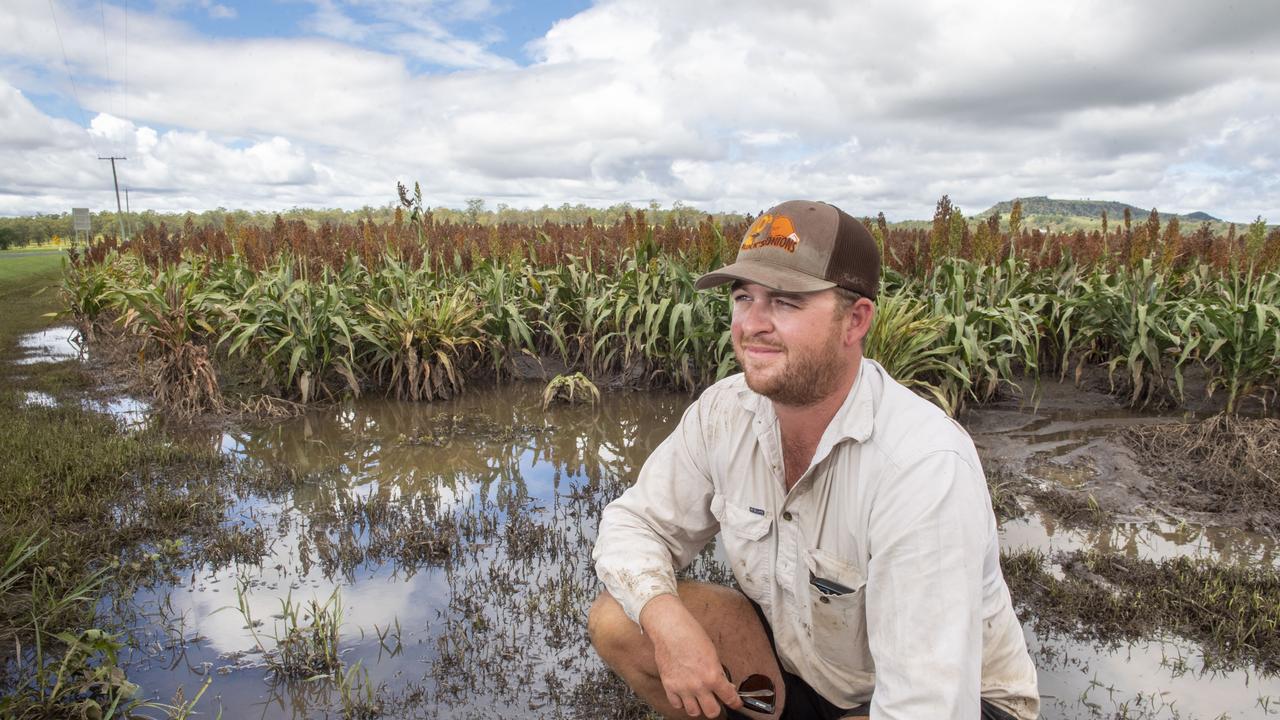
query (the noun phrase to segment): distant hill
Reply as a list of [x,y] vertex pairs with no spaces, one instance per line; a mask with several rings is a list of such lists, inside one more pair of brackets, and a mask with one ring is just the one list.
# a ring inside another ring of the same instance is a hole
[[1190,213],[1181,217],[1197,221],[1223,222],[1221,220],[1201,211]]
[[[1149,215],[1151,210],[1114,201],[1053,199],[1043,196],[1020,198],[1024,220],[1024,227],[1031,228],[1037,227],[1058,230],[1088,229],[1100,225],[1102,213],[1106,212],[1109,224],[1113,228],[1122,223],[1125,209],[1129,209],[1134,223],[1144,221]],[[1177,216],[1180,223],[1198,223],[1207,222],[1214,224],[1225,222],[1202,211],[1185,214],[1159,213],[1162,224]],[[975,219],[986,218],[997,211],[1006,222],[1014,200],[998,203],[984,211],[975,215]]]

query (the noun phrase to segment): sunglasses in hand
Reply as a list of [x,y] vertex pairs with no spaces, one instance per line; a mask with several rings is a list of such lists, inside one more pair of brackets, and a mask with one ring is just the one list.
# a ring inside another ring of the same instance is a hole
[[[775,708],[776,696],[774,684],[771,678],[762,674],[751,674],[736,686],[738,695],[746,708],[762,713],[772,714]],[[726,678],[731,684],[733,680],[727,668],[722,665]]]

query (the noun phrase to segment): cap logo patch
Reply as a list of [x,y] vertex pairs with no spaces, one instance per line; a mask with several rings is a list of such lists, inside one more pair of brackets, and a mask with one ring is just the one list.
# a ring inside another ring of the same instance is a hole
[[800,241],[799,237],[796,233],[792,221],[785,215],[774,216],[769,214],[764,214],[758,218],[747,233],[739,250],[749,250],[767,247],[777,247],[793,254]]

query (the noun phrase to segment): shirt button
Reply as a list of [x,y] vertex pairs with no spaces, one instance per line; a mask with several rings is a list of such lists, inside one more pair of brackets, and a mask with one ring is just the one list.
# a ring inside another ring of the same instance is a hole
[[793,520],[792,519],[792,515],[789,511],[785,511],[782,516],[784,520],[789,521]]
[[824,604],[828,604],[830,601],[828,597],[824,595],[819,598],[820,602]]

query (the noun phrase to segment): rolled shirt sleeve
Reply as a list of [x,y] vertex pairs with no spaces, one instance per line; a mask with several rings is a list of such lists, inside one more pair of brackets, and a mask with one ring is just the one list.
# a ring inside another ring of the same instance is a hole
[[883,719],[934,718],[979,718],[982,675],[984,568],[988,558],[988,534],[995,532],[982,472],[958,452],[942,450],[925,455],[880,487],[871,519],[866,607],[869,644],[876,671],[871,717]]
[[707,449],[702,425],[704,400],[689,406],[675,430],[646,460],[635,484],[604,509],[593,554],[597,575],[630,618],[638,623],[640,613],[646,603],[657,595],[676,592],[675,570],[685,568],[720,528],[709,508],[714,489],[708,470]]

